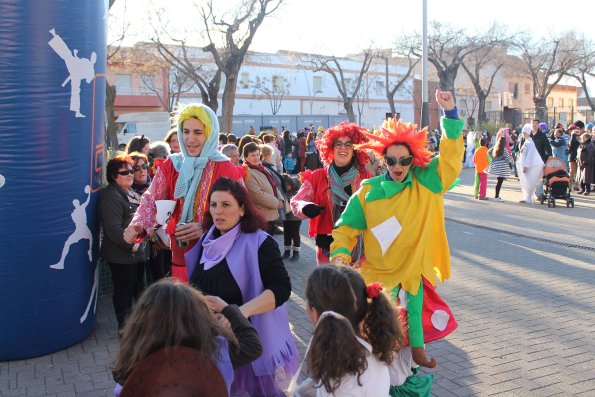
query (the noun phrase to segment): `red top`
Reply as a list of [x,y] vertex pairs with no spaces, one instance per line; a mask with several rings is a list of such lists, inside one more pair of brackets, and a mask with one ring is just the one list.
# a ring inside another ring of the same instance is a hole
[[[306,171],[301,174],[303,179],[302,185],[299,191],[291,200],[291,206],[295,215],[302,219],[308,219],[302,212],[303,207],[308,204],[316,204],[324,207],[324,211],[319,215],[309,220],[309,234],[312,238],[318,234],[331,234],[334,228],[333,209],[330,186],[328,178],[328,166],[311,172]],[[358,190],[363,179],[369,178],[370,174],[364,170],[358,174],[352,185],[352,190],[354,193]]]

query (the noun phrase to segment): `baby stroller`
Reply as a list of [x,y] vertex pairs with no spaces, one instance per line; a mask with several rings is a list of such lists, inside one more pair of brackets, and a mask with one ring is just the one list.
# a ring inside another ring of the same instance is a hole
[[545,165],[544,178],[543,177],[544,191],[540,199],[540,203],[543,204],[546,200],[549,208],[555,207],[555,199],[561,199],[566,201],[566,206],[574,208],[574,200],[571,196],[570,180],[564,160],[556,157],[549,157]]

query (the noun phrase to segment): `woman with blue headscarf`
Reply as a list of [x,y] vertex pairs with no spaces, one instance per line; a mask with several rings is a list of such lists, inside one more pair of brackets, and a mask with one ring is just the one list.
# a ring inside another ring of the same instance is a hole
[[172,251],[172,276],[186,282],[188,279],[184,254],[193,247],[203,233],[201,225],[204,214],[208,209],[207,197],[213,183],[220,177],[227,177],[241,182],[242,178],[238,169],[229,159],[217,150],[218,144],[219,125],[216,115],[209,107],[196,103],[190,103],[177,109],[174,119],[181,150],[180,153],[173,154],[158,168],[152,183],[141,199],[141,203],[130,224],[124,232],[124,239],[129,242],[152,232],[157,223],[156,218],[157,211],[155,201],[160,200],[176,200],[176,206],[164,230],[170,235],[170,243]]

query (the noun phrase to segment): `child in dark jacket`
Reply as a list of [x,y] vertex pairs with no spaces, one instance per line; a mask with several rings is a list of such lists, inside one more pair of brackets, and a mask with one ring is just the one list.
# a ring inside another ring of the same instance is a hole
[[[301,241],[300,236],[300,229],[302,220],[293,214],[289,205],[285,208],[289,208],[289,212],[286,212],[286,216],[283,222],[284,234],[284,253],[282,257],[285,259],[291,257],[290,261],[295,261],[299,259],[299,254]],[[289,203],[291,199],[298,191],[301,185],[297,176],[293,176],[286,173],[282,175],[285,181],[286,191],[285,195],[287,203]]]

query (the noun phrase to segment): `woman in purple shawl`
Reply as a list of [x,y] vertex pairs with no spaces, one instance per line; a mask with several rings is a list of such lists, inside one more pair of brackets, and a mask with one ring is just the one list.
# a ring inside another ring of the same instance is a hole
[[228,178],[219,178],[213,185],[209,198],[209,211],[205,213],[202,228],[207,231],[193,249],[185,254],[190,284],[211,296],[210,301],[214,311],[219,307],[219,298],[228,303],[238,305],[244,316],[250,319],[262,342],[263,352],[260,358],[249,364],[235,370],[231,395],[247,393],[251,396],[284,396],[275,377],[285,370],[285,380],[290,378],[297,368],[298,352],[290,330],[286,304],[291,292],[291,281],[282,261],[279,248],[275,240],[261,229],[264,220],[255,208],[245,188],[237,182]]

